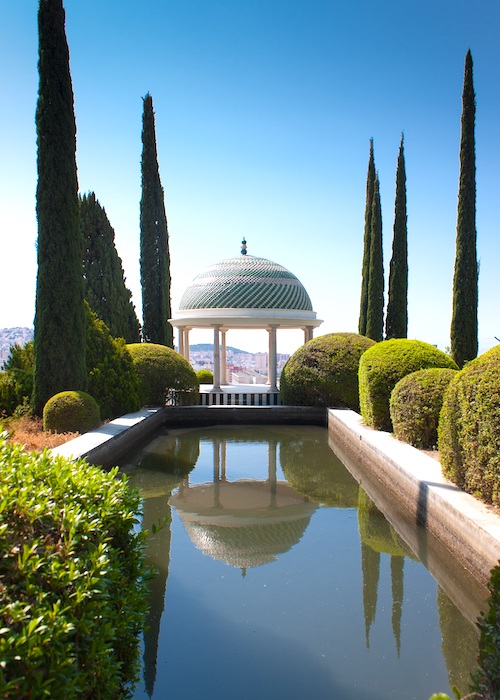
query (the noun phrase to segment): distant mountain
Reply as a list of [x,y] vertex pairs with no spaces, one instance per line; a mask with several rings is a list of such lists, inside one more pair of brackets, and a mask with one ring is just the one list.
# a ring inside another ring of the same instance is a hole
[[27,342],[33,339],[33,334],[34,332],[32,328],[22,327],[16,327],[12,328],[4,328],[0,329],[0,366],[8,356],[11,346],[15,344],[18,344],[22,346]]
[[[197,352],[213,352],[213,344],[207,343],[200,343],[196,344],[190,345],[190,351]],[[227,346],[226,350],[231,352],[235,354],[248,354],[252,355],[256,353],[249,352],[245,350],[238,349],[231,346]]]

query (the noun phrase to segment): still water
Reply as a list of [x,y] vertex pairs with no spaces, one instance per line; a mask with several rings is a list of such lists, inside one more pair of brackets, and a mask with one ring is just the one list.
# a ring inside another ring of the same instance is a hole
[[[151,611],[142,643],[143,669],[133,700],[159,699],[254,700],[321,698],[340,700],[427,700],[434,691],[449,692],[451,683],[466,691],[470,671],[474,669],[478,640],[474,622],[483,601],[473,582],[434,544],[401,516],[401,533],[386,518],[328,445],[328,431],[317,427],[273,426],[223,427],[170,430],[155,437],[147,447],[121,465],[143,494],[143,527],[149,530],[167,516],[171,519],[149,542],[148,558],[159,573],[150,585]],[[425,551],[425,562],[438,562],[449,596],[414,553]]]

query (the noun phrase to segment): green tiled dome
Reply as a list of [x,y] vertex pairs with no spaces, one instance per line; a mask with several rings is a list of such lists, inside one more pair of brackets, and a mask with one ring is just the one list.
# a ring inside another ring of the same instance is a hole
[[210,309],[276,309],[306,311],[312,311],[312,304],[307,292],[299,280],[292,273],[282,266],[267,259],[246,255],[227,259],[210,267],[204,272],[195,277],[192,283],[185,291],[180,303],[180,310]]

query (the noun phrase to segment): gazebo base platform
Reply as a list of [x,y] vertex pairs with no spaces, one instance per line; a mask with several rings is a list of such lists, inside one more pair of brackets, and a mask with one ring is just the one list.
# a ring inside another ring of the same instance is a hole
[[235,406],[276,406],[281,405],[280,394],[278,389],[274,389],[266,385],[243,384],[239,385],[223,385],[222,387],[214,389],[213,385],[200,385],[200,404],[203,406],[222,405]]

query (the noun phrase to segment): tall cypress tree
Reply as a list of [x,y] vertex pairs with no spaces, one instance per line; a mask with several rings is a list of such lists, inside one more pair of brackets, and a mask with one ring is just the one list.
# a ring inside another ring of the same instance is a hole
[[378,172],[375,177],[373,200],[372,202],[371,229],[370,262],[368,288],[368,297],[366,331],[365,335],[377,342],[383,340],[384,312],[384,281],[382,237],[382,216]]
[[367,173],[366,190],[365,220],[364,227],[364,240],[362,270],[362,279],[360,305],[360,310],[358,326],[358,330],[361,335],[366,335],[366,331],[368,300],[368,293],[370,262],[371,236],[372,229],[371,224],[372,208],[375,180],[375,171],[373,137],[370,141],[370,148],[368,169]]
[[404,137],[402,133],[397,166],[396,183],[395,210],[392,253],[390,265],[386,322],[386,338],[407,338],[408,316],[408,266],[407,243],[407,202],[404,148]]
[[164,194],[160,179],[157,155],[154,114],[152,96],[148,93],[144,99],[142,139],[143,148],[141,165],[142,173],[142,196],[140,206],[140,262],[143,315],[143,339],[147,342],[158,343],[173,347],[173,329],[168,320],[171,316],[170,285],[170,262],[168,232],[164,201]]
[[91,308],[107,326],[112,336],[124,338],[127,343],[140,342],[140,327],[131,298],[131,292],[126,286],[122,263],[115,246],[115,233],[103,208],[93,192],[80,198],[80,217],[84,248],[84,275],[85,297]]
[[82,267],[82,236],[80,231],[76,158],[76,130],[69,62],[69,52],[65,32],[65,14],[61,0],[40,0],[38,16],[39,42],[39,88],[36,117],[38,156],[38,180],[36,196],[36,207],[38,223],[38,242],[37,247],[38,267],[36,297],[34,348],[35,352],[34,387],[34,409],[40,415],[44,405],[51,396],[63,390],[84,389],[86,384],[84,297]]
[[473,84],[473,64],[470,49],[465,58],[464,80],[462,102],[459,187],[456,244],[456,252],[453,285],[453,307],[451,327],[451,353],[458,366],[462,367],[464,363],[476,357],[478,349],[478,269],[476,243],[476,176],[475,153],[475,96]]

